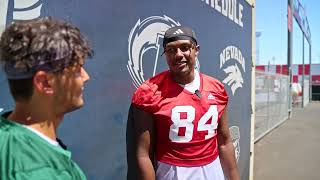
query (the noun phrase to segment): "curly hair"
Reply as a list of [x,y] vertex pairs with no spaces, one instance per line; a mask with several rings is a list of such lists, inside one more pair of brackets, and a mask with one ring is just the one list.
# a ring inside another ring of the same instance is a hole
[[28,21],[14,22],[6,28],[1,37],[0,44],[0,61],[6,63],[10,62],[17,69],[21,68],[25,70],[30,70],[45,64],[50,65],[53,71],[63,68],[73,63],[81,63],[80,60],[87,57],[91,57],[93,53],[86,39],[81,34],[78,28],[68,23],[54,19],[51,17],[45,17],[34,20]]
[[[0,62],[4,64],[4,67],[10,66],[9,68],[5,69],[9,82],[11,92],[20,88],[10,86],[19,86],[19,80],[26,80],[32,78],[36,71],[41,70],[56,72],[62,70],[71,65],[78,64],[82,64],[85,62],[80,62],[88,57],[92,57],[93,52],[89,45],[88,41],[83,36],[78,28],[66,22],[55,19],[51,17],[45,17],[34,20],[14,22],[8,26],[7,26],[0,39]],[[13,78],[14,80],[9,79],[10,70],[13,72],[22,72],[22,74],[28,74],[26,78]]]

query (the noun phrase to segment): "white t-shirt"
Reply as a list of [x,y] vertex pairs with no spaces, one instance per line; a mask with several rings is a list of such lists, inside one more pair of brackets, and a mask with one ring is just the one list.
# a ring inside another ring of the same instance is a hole
[[196,70],[193,72],[195,73],[195,77],[193,81],[189,83],[184,85],[180,84],[179,85],[185,89],[192,93],[195,93],[196,90],[199,90],[200,86],[200,76],[198,71]]
[[59,146],[59,143],[58,142],[51,139],[42,133],[28,126],[24,125],[23,126],[25,127],[36,134],[43,139],[49,143],[55,146]]

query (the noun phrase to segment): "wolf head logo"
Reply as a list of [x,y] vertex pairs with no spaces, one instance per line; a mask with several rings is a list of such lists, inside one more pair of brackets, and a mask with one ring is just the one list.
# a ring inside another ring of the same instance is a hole
[[[245,59],[242,54],[241,50],[238,47],[234,46],[227,46],[220,54],[220,69],[222,69],[226,73],[226,77],[225,78],[222,82],[230,87],[233,95],[235,95],[236,90],[239,88],[243,87],[244,81],[242,74],[242,72],[245,72]],[[238,64],[242,66],[240,66],[236,65]]]
[[156,50],[154,61],[152,69],[152,77],[156,72],[158,59],[160,53],[159,53],[161,45],[161,40],[163,37],[166,30],[171,27],[180,25],[180,23],[175,21],[169,17],[164,15],[165,16],[152,16],[145,19],[141,21],[140,18],[130,32],[128,40],[128,54],[129,58],[127,68],[131,77],[133,81],[134,86],[137,87],[145,80],[144,65],[143,67],[144,54],[151,50]]
[[3,31],[6,25],[7,21],[7,19],[18,20],[31,20],[37,18],[41,16],[41,11],[43,0],[27,0],[29,1],[23,0],[14,0],[13,3],[13,8],[12,10],[9,6],[9,0],[1,0],[0,3],[0,33]]
[[227,68],[223,69],[227,76],[222,82],[230,86],[233,94],[234,95],[236,90],[241,87],[242,87],[243,81],[244,83],[241,72],[237,64],[229,66]]

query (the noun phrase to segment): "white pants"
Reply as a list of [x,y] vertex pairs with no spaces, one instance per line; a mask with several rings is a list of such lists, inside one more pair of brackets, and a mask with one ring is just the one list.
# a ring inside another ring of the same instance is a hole
[[156,173],[156,179],[159,180],[225,180],[224,176],[220,162],[219,157],[216,157],[218,158],[209,164],[203,166],[195,167],[182,167],[168,164],[160,162],[158,162],[158,167]]

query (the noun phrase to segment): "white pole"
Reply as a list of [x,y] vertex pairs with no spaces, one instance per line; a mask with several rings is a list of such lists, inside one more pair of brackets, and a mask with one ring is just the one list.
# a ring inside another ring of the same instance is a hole
[[250,137],[251,135],[250,146],[250,155],[249,174],[249,180],[253,180],[254,157],[254,149],[255,129],[255,92],[256,82],[255,84],[256,78],[255,74],[256,60],[256,35],[256,17],[255,0],[251,0],[249,3],[252,7],[252,55],[252,63],[254,66],[254,68],[252,68],[251,79],[252,84],[251,85],[251,111],[252,109],[251,118],[251,130]]

